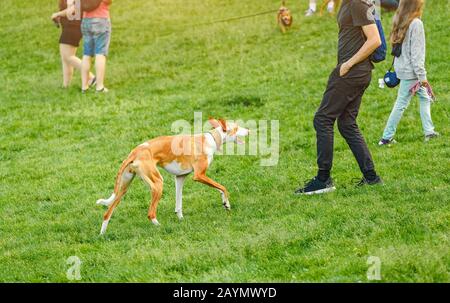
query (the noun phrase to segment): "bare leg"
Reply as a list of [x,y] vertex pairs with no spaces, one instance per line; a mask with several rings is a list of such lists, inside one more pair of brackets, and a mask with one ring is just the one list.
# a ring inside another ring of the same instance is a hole
[[[77,57],[74,55],[68,58],[69,65],[70,64],[74,68],[79,71],[81,71],[82,64],[82,60]],[[88,81],[89,85],[91,83],[95,76],[92,72],[89,72]]]
[[82,62],[81,65],[82,86],[82,89],[83,91],[88,89],[89,87],[89,75],[91,66],[91,62],[92,58],[88,56],[83,56]]
[[182,193],[184,182],[186,178],[186,174],[185,176],[177,176],[175,177],[176,185],[176,203],[175,212],[177,215],[179,219],[182,219],[183,218],[182,209]]
[[95,64],[97,78],[97,82],[96,86],[97,90],[102,90],[104,87],[104,83],[106,67],[106,56],[102,55],[96,55]]
[[[60,44],[60,52],[63,65],[63,75],[64,79],[63,86],[68,87],[73,77],[73,73],[74,69],[81,71],[82,61],[76,56],[77,48],[71,45],[65,44]],[[89,83],[95,76],[91,73],[89,73]]]
[[63,86],[64,88],[68,88],[71,82],[73,75],[73,67],[71,67],[63,58],[62,60],[63,79]]
[[71,64],[71,62],[70,58],[75,55],[77,48],[73,46],[66,44],[60,44],[60,52],[62,64],[63,74],[63,87],[66,88],[69,86],[73,77],[74,68],[75,66]]

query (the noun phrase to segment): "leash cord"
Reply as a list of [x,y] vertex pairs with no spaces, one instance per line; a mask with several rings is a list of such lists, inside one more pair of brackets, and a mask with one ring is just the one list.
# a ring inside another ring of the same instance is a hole
[[272,10],[261,12],[254,14],[241,16],[218,20],[209,22],[194,24],[190,25],[193,27],[198,26],[210,25],[214,24],[221,23],[238,20],[255,17],[258,16],[276,12],[278,12],[278,8],[277,10]]
[[[277,12],[279,11],[277,8],[276,10],[272,10],[260,12],[255,14],[240,16],[217,20],[208,22],[192,24],[185,25],[179,32],[182,32],[190,28],[200,27],[203,26],[210,25],[232,21],[240,20],[268,14]],[[178,31],[173,31],[166,34],[161,35],[154,37],[156,38],[160,38],[172,35],[172,34],[177,32]]]

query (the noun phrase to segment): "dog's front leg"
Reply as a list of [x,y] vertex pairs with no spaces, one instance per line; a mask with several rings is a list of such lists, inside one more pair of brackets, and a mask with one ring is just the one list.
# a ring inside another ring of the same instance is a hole
[[175,212],[180,220],[183,218],[182,209],[182,194],[184,182],[186,178],[186,175],[182,175],[184,176],[175,176],[176,194],[176,203]]
[[285,29],[282,22],[281,17],[281,16],[279,13],[277,16],[277,20],[278,26],[279,26],[282,33],[285,33]]
[[230,210],[231,206],[229,202],[229,195],[227,189],[222,185],[216,182],[210,178],[206,176],[206,171],[208,166],[208,162],[205,158],[205,160],[198,161],[194,166],[194,176],[193,180],[207,185],[211,187],[216,188],[221,193],[222,197],[223,207],[224,205],[225,209]]

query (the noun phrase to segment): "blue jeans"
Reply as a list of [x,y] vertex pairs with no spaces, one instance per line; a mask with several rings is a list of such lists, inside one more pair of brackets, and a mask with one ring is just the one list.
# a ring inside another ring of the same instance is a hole
[[108,56],[111,34],[111,23],[109,19],[99,18],[84,18],[82,21],[81,28],[84,44],[83,42],[84,47],[83,54],[86,56],[94,57],[96,55],[101,55]]
[[[391,140],[394,136],[396,132],[397,126],[405,110],[408,106],[412,98],[412,96],[409,90],[418,80],[401,80],[397,98],[389,118],[386,125],[382,138],[387,140]],[[431,117],[430,106],[431,108],[431,100],[427,93],[426,89],[422,86],[417,93],[419,97],[420,103],[420,114],[422,122],[423,130],[425,135],[429,135],[434,133],[434,126]]]

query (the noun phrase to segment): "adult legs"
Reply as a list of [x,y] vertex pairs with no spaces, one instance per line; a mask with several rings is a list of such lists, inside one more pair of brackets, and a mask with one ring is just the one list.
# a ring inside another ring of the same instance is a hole
[[334,124],[337,118],[343,111],[348,103],[346,95],[346,88],[344,80],[338,76],[337,67],[331,74],[329,78],[327,87],[322,99],[322,101],[315,115],[313,123],[316,131],[317,146],[317,162],[319,171],[318,176],[321,181],[325,181],[329,178],[333,159],[334,135]]
[[97,82],[96,86],[97,90],[100,90],[104,88],[104,84],[106,65],[106,56],[97,54],[95,58],[95,67],[97,78]]
[[84,91],[88,89],[89,87],[89,76],[91,67],[91,63],[92,57],[90,56],[84,55],[82,61],[81,67],[82,85],[82,90]]
[[358,126],[356,120],[359,110],[363,94],[370,81],[369,77],[368,83],[359,87],[355,87],[355,95],[351,97],[352,101],[347,106],[342,114],[338,117],[338,128],[341,134],[345,139],[358,163],[361,171],[366,179],[372,180],[376,178],[376,174],[374,168],[374,164],[370,152]]
[[95,25],[96,31],[94,35],[95,47],[95,66],[97,78],[97,82],[96,87],[97,91],[101,91],[105,88],[104,83],[106,71],[106,65],[107,57],[109,50],[110,43],[111,37],[111,24],[109,20],[105,19]]
[[[77,47],[67,44],[60,43],[60,51],[63,69],[63,85],[65,88],[69,86],[73,77],[74,70],[81,70],[82,61],[76,56]],[[94,77],[93,73],[88,73],[88,80],[90,83]]]
[[60,52],[62,64],[63,72],[63,87],[67,88],[70,84],[73,77],[74,68],[80,71],[81,64],[81,60],[75,56],[77,49],[77,47],[67,44],[60,43]]
[[317,145],[317,156],[318,174],[302,187],[298,188],[294,194],[320,194],[333,191],[335,188],[330,177],[330,172],[332,167],[334,135],[334,123],[338,118],[339,129],[349,145],[362,170],[364,171],[364,177],[358,185],[370,184],[371,185],[381,183],[381,179],[376,175],[371,157],[366,144],[356,123],[356,119],[363,94],[370,82],[371,76],[370,72],[362,76],[349,78],[339,76],[339,72],[340,66],[338,65],[329,77],[328,84],[321,103],[314,117],[314,126],[316,131]]
[[86,91],[89,87],[91,83],[91,80],[95,77],[90,73],[91,67],[91,63],[92,59],[95,55],[95,33],[94,33],[92,20],[86,18],[82,20],[81,28],[83,39],[83,56],[81,64],[82,91]]
[[334,129],[334,123],[338,118],[338,126],[341,133],[346,140],[354,155],[363,173],[371,179],[376,176],[372,159],[366,143],[356,123],[356,120],[361,102],[362,95],[370,82],[371,75],[369,74],[361,77],[349,79],[343,78],[338,75],[338,69],[335,69],[331,75],[321,104],[315,115],[314,122],[314,126],[316,130],[317,144],[318,179],[323,182],[329,178],[333,159]]

